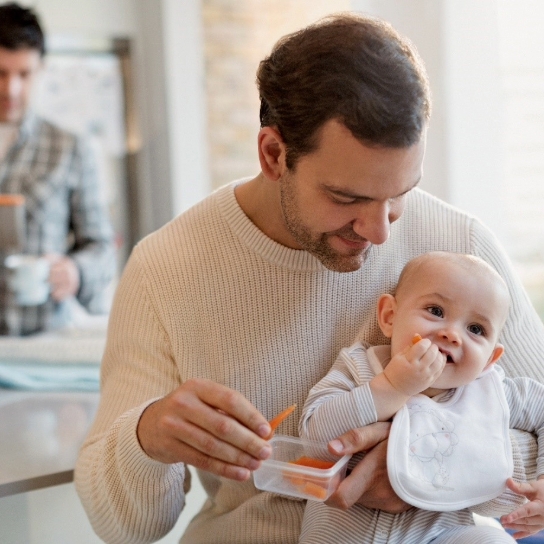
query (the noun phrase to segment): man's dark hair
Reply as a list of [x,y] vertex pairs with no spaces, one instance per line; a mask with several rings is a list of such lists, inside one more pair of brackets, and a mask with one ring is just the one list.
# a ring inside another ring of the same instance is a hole
[[287,168],[292,169],[300,157],[313,151],[318,147],[320,130],[325,122],[335,118],[346,126],[356,138],[366,144],[390,147],[408,147],[418,142],[429,118],[431,105],[429,86],[424,66],[415,49],[408,40],[402,37],[387,23],[378,19],[354,14],[338,14],[323,19],[312,25],[284,37],[277,42],[270,55],[261,62],[257,74],[257,81],[261,102],[260,115],[261,127],[268,126],[276,127],[285,142],[287,150]]
[[14,2],[0,5],[0,47],[14,51],[22,49],[37,49],[42,57],[45,53],[44,35],[37,16],[31,9],[23,8]]

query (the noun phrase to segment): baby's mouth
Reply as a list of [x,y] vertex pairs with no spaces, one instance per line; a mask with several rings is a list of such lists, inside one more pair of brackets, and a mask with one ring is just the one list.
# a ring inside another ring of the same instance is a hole
[[449,363],[450,363],[454,364],[455,362],[453,358],[448,352],[443,350],[439,350],[446,358],[446,364]]

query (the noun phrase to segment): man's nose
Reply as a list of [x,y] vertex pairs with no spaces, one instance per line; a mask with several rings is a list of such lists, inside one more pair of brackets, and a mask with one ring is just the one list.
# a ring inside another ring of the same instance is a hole
[[7,76],[5,82],[5,94],[11,98],[16,98],[20,94],[22,87],[22,81],[20,77],[16,76]]
[[391,222],[395,220],[391,218],[391,212],[389,202],[372,202],[365,205],[360,211],[352,224],[353,231],[373,244],[378,245],[383,244],[389,238]]

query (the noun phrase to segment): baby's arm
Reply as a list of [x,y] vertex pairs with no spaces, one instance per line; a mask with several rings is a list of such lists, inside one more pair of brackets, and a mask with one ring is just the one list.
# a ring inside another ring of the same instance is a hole
[[509,514],[501,517],[501,522],[504,528],[518,531],[512,536],[516,539],[524,538],[538,532],[544,528],[544,476],[540,476],[538,480],[524,483],[518,483],[510,478],[507,481],[508,488],[515,493],[525,496],[529,501]]
[[366,358],[366,350],[357,343],[350,347],[342,349],[330,370],[310,391],[304,406],[302,415],[299,425],[299,433],[301,437],[314,440],[328,442],[353,429],[357,429],[376,422],[376,412],[369,386],[369,382],[375,375]]
[[374,377],[370,382],[370,388],[376,409],[378,421],[387,421],[405,404],[409,397],[419,393],[430,387],[441,374],[445,364],[445,359],[436,346],[427,339],[423,339],[408,347],[403,351],[394,356],[385,368],[383,372]]

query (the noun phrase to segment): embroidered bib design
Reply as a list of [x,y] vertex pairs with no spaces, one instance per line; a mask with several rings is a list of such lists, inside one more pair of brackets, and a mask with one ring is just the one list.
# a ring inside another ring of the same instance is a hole
[[454,431],[455,427],[454,423],[448,420],[438,410],[426,408],[420,404],[413,404],[409,407],[411,428],[409,448],[409,470],[413,477],[433,485],[438,488],[446,486],[450,477],[450,472],[448,466],[448,459],[453,453],[458,442],[458,438]]

